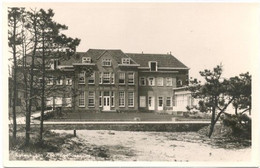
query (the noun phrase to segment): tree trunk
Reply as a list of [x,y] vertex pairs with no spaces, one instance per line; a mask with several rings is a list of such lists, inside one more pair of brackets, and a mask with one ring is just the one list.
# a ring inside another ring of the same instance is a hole
[[215,117],[215,109],[216,111],[215,107],[213,107],[212,112],[211,122],[210,126],[209,135],[208,134],[209,138],[210,138],[214,130],[214,127],[215,123],[214,125]]
[[214,104],[212,108],[212,112],[211,123],[209,132],[209,136],[208,134],[209,138],[210,138],[214,130],[215,122],[216,109],[217,105],[217,98],[215,95],[214,100]]
[[12,109],[13,119],[13,139],[16,140],[17,125],[16,120],[16,110],[17,94],[17,69],[16,52],[16,27],[17,23],[16,16],[14,16],[14,22],[13,35],[14,39],[13,50],[13,62],[14,66],[13,71],[13,105]]
[[44,40],[46,39],[44,39],[45,33],[44,35],[44,31],[43,29],[42,35],[42,39],[43,43],[42,44],[42,84],[41,99],[41,110],[40,125],[40,142],[42,142],[43,138],[43,122],[44,118],[45,102],[45,44]]
[[38,42],[37,33],[37,26],[36,17],[34,17],[33,24],[34,34],[34,38],[35,38],[33,51],[32,56],[31,66],[30,73],[29,93],[29,97],[28,112],[26,114],[26,132],[25,144],[28,145],[30,140],[30,120],[32,108],[32,98],[34,95],[33,87],[34,77],[34,63],[36,52]]

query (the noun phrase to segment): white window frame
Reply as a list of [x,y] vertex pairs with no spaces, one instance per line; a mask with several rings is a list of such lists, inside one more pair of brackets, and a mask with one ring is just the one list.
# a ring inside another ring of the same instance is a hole
[[[125,84],[125,76],[125,72],[119,72],[119,82],[118,80],[119,85],[122,84],[121,85]],[[120,83],[120,79],[123,80],[124,80],[124,83]],[[121,77],[121,75],[122,75],[122,76]],[[123,78],[122,79],[122,77],[123,77]]]
[[[148,77],[148,85],[151,86],[155,86],[155,77],[150,77]],[[151,85],[150,83],[150,79],[152,78],[153,80],[152,79],[153,83]]]
[[[146,107],[146,96],[140,96],[140,101],[139,99],[140,103],[140,107]],[[144,100],[143,102],[141,101]]]
[[53,97],[47,97],[46,100],[46,106],[49,107],[53,107]]
[[[105,84],[110,84],[111,82],[111,73],[109,72],[103,72],[102,75],[102,83]],[[105,78],[107,82],[108,80],[108,82],[105,83],[104,80]],[[106,79],[105,77],[106,74]],[[108,76],[107,77],[107,75],[108,75]]]
[[[72,99],[70,98],[64,98],[64,103],[65,101],[64,106],[65,107],[72,107]],[[69,103],[68,104],[68,102],[69,102]]]
[[55,107],[62,107],[62,97],[55,97],[54,101],[55,105]]
[[111,103],[111,107],[115,107],[115,96],[113,95],[115,95],[114,91],[111,91],[111,98],[110,103],[111,101],[110,105]]
[[[132,92],[128,92],[128,107],[134,107],[134,91],[130,91]],[[131,99],[129,98],[131,98],[130,95],[131,93],[132,95],[132,104],[129,103]]]
[[56,85],[63,85],[63,80],[61,79],[56,79]]
[[82,57],[82,63],[91,63],[91,57]]
[[53,80],[55,79],[51,78],[47,78],[47,85],[49,86],[53,85]]
[[111,66],[112,62],[111,64],[111,59],[102,59],[102,66]]
[[[88,77],[88,84],[95,84],[95,72],[94,72],[91,74],[92,75]],[[93,79],[93,82],[90,82],[91,79]]]
[[172,83],[173,79],[171,77],[167,77],[166,80],[166,86],[172,86],[172,85],[173,81]]
[[[81,90],[83,91],[79,91],[81,92],[79,95],[79,107],[85,107],[85,91]],[[83,100],[84,105],[83,103],[82,105],[80,100]]]
[[115,75],[112,71],[110,74],[110,83],[113,84],[115,83]]
[[130,58],[122,58],[122,64],[124,64],[125,65],[130,64]]
[[100,91],[99,94],[99,107],[102,107],[102,91]]
[[72,85],[72,79],[70,78],[66,78],[65,80],[65,84],[68,85]]
[[[172,107],[172,97],[166,97],[166,107]],[[170,101],[170,106],[168,106],[167,101]],[[169,98],[171,99],[168,99]]]
[[[78,76],[78,84],[85,84],[85,72],[83,71],[79,73]],[[84,78],[84,82],[81,82],[80,78],[83,77]]]
[[163,83],[163,77],[158,77],[157,80],[157,86],[163,86],[164,81]]
[[[181,79],[177,80],[177,86],[183,86],[183,83]],[[179,83],[180,83],[180,84],[179,85]]]
[[[135,81],[134,79],[135,77],[135,73],[133,72],[128,72],[128,85],[134,85]],[[130,79],[130,74],[131,74],[134,76],[132,77],[133,83],[129,83]]]
[[[89,91],[88,94],[88,107],[95,107],[95,92],[93,91]],[[93,104],[90,105],[89,101],[92,100],[93,98]],[[91,95],[91,96],[90,97],[90,95]]]
[[[123,91],[119,91],[119,107],[125,107],[125,92]],[[120,94],[123,93],[123,96]],[[121,101],[122,101],[122,102],[121,103]],[[122,105],[122,103],[123,103],[123,104]]]
[[[163,104],[164,100],[163,96],[158,96],[158,107],[162,107],[163,107]],[[159,104],[160,101],[160,97],[162,101],[162,106],[160,106],[160,102]]]
[[150,71],[154,71],[155,70],[150,69],[152,68],[151,64],[154,63],[156,63],[156,67],[155,71],[156,71],[158,70],[158,63],[155,61],[149,61],[149,65]]
[[103,73],[101,71],[99,74],[99,84],[102,84],[103,80]]
[[[139,81],[139,85],[142,86],[146,86],[146,78],[144,77],[140,77]],[[144,84],[142,84],[142,83],[142,78],[144,82]]]

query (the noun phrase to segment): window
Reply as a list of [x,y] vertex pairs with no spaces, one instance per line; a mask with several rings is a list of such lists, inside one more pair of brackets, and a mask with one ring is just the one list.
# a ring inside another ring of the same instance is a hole
[[163,107],[163,97],[158,97],[158,105],[159,107]]
[[111,59],[103,59],[102,61],[102,65],[105,66],[111,66]]
[[47,85],[53,85],[53,78],[47,78]]
[[115,92],[111,91],[111,107],[114,107],[114,93]]
[[89,78],[88,76],[88,84],[94,84],[95,82],[95,72],[93,72]]
[[146,84],[146,78],[144,77],[140,77],[140,84],[139,82],[140,86],[145,86]]
[[109,96],[109,91],[104,91],[104,96]]
[[150,71],[157,71],[157,62],[149,62]]
[[71,103],[72,105],[71,101],[72,103],[71,98],[64,98],[64,106],[67,107],[72,107],[72,106]]
[[109,84],[110,82],[110,72],[103,72],[103,84]]
[[154,77],[149,77],[148,80],[148,85],[150,86],[154,86],[155,85],[155,81]]
[[163,79],[164,78],[161,77],[157,78],[157,86],[163,86]]
[[134,92],[128,92],[128,106],[130,107],[134,107]]
[[62,105],[62,98],[60,97],[55,97],[55,102],[54,100],[55,104],[55,107],[61,107]]
[[102,84],[102,72],[100,72],[99,75],[99,84]]
[[99,95],[99,107],[102,107],[102,92],[100,90]]
[[123,72],[119,72],[119,84],[125,84],[125,73]]
[[79,72],[79,82],[77,83],[81,84],[85,84],[85,72],[81,72],[80,74]]
[[91,58],[89,57],[82,57],[82,63],[91,63]]
[[85,92],[84,91],[80,91],[79,98],[79,107],[85,107]]
[[48,97],[46,100],[46,106],[49,107],[53,107],[53,97]]
[[122,64],[130,64],[130,58],[122,58]]
[[121,91],[119,93],[119,107],[124,107],[125,105],[125,92]]
[[114,78],[115,76],[113,72],[112,72],[110,76],[111,76],[111,78],[110,83],[113,84],[114,84]]
[[115,76],[113,72],[102,72],[104,73],[100,73],[100,75],[99,80],[100,80],[99,84],[103,84],[101,83],[106,84],[114,84],[114,80]]
[[59,60],[55,59],[54,59],[52,60],[51,61],[51,69],[57,69],[59,64]]
[[66,78],[65,81],[66,85],[72,85],[72,79],[70,78]]
[[182,80],[178,80],[177,83],[178,88],[180,86],[182,86]]
[[95,95],[94,91],[89,91],[88,100],[88,107],[94,107],[95,103],[94,98],[95,100]]
[[63,81],[62,79],[56,79],[56,85],[62,85]]
[[134,73],[130,72],[132,73],[128,73],[128,84],[134,84]]
[[172,78],[166,78],[166,86],[172,86]]
[[172,105],[171,101],[172,103],[172,98],[171,97],[167,97],[166,100],[166,105],[167,107],[171,107]]
[[140,96],[140,107],[146,107],[146,97],[144,96]]

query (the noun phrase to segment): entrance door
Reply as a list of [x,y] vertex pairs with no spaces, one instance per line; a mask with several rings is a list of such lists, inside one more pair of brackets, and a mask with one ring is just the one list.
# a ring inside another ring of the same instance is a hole
[[163,110],[163,97],[158,97],[158,110]]
[[148,109],[150,110],[154,110],[155,103],[154,102],[154,97],[148,97]]
[[108,96],[104,96],[103,99],[104,99],[103,104],[104,102],[103,109],[105,111],[109,111],[110,109],[110,97]]

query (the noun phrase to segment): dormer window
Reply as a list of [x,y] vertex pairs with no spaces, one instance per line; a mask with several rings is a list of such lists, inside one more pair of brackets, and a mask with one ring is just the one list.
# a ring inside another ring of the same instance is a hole
[[103,59],[102,61],[102,65],[105,66],[111,66],[111,59]]
[[91,63],[91,58],[89,57],[82,57],[82,63]]
[[130,58],[122,58],[122,64],[130,64]]
[[149,65],[150,71],[157,71],[157,62],[153,61],[155,62],[149,62]]
[[57,59],[52,59],[51,64],[51,69],[57,69],[59,64],[59,60]]

